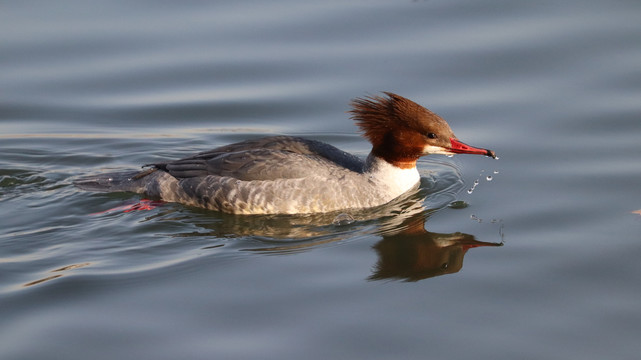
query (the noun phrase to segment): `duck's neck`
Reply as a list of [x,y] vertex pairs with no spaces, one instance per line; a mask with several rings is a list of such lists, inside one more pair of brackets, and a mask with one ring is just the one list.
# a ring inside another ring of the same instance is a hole
[[366,161],[365,170],[365,175],[369,176],[371,180],[388,187],[390,191],[399,196],[416,186],[416,185],[420,180],[420,176],[414,162],[414,166],[407,168],[403,168],[393,165],[382,158],[370,153]]

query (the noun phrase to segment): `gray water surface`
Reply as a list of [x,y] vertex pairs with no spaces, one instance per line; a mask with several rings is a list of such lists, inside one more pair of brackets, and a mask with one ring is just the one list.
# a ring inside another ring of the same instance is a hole
[[[343,1],[307,2],[282,0],[266,2],[142,2],[108,1],[16,2],[1,5],[0,17],[0,359],[361,359],[637,359],[641,351],[641,238],[641,72],[641,4],[634,1]],[[321,140],[363,157],[370,149],[346,114],[350,98],[392,90],[444,116],[462,142],[495,150],[500,160],[473,156],[431,156],[420,161],[421,190],[384,208],[350,214],[355,220],[333,223],[334,216],[274,217],[230,216],[170,203],[125,213],[125,206],[146,202],[138,195],[87,193],[74,188],[71,181],[86,174],[128,169],[163,159],[175,159],[235,141],[264,135],[289,134]]]

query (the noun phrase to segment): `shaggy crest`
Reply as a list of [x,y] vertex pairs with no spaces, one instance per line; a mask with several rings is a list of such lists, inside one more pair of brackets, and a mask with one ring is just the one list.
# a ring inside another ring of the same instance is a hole
[[374,96],[369,96],[365,98],[356,98],[351,101],[352,110],[349,111],[353,120],[372,144],[382,144],[386,135],[396,130],[400,130],[413,129],[421,133],[426,134],[431,131],[437,131],[429,128],[445,128],[449,130],[447,123],[436,114],[432,112],[420,105],[406,98],[390,92],[383,92],[388,97]]

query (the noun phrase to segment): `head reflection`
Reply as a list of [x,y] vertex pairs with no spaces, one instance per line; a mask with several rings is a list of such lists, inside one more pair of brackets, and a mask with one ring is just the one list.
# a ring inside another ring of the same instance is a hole
[[394,279],[408,281],[417,281],[436,276],[458,272],[462,268],[464,256],[470,248],[485,246],[499,246],[503,244],[478,241],[471,235],[458,232],[449,234],[428,232],[425,228],[426,215],[422,212],[406,219],[397,232],[393,233],[383,234],[383,239],[373,246],[378,256],[378,261],[374,268],[373,273],[368,279],[375,280]]

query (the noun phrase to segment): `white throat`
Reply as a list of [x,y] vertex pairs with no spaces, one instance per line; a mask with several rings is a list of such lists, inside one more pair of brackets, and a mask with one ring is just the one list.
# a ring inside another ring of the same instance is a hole
[[378,184],[381,189],[385,188],[391,198],[390,200],[399,196],[415,187],[420,180],[420,176],[416,167],[409,169],[403,169],[393,165],[382,159],[371,154],[367,157],[365,173],[370,179]]

